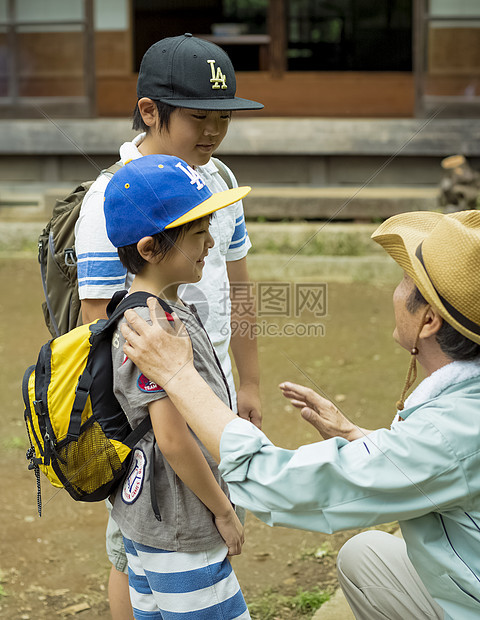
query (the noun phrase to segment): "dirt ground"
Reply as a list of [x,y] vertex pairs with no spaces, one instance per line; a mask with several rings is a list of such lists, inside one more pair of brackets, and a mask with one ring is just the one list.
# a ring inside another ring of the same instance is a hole
[[[3,361],[0,380],[2,432],[0,443],[2,522],[0,545],[0,618],[12,620],[39,620],[74,616],[86,620],[110,617],[107,596],[109,565],[104,549],[106,514],[105,505],[77,503],[42,480],[43,517],[39,518],[36,511],[36,487],[33,473],[28,471],[25,458],[26,442],[20,384],[25,368],[36,360],[39,348],[49,338],[40,311],[42,296],[36,260],[31,258],[0,259],[0,285],[3,292],[0,302],[0,346]],[[260,338],[259,346],[262,369],[262,398],[265,414],[264,429],[273,442],[288,448],[317,440],[317,436],[282,399],[276,386],[279,381],[287,379],[307,384],[310,376],[362,426],[387,425],[406,370],[407,356],[397,354],[391,341],[391,288],[378,288],[363,284],[329,285],[328,293],[329,307],[324,338],[316,342],[309,339],[279,339]],[[344,532],[331,536],[318,533],[268,527],[249,514],[246,525],[246,542],[242,555],[232,561],[248,603],[271,591],[286,595],[313,588],[336,589],[335,557],[339,548],[354,532]],[[284,610],[276,620],[293,620],[299,613]],[[371,380],[364,380],[367,371]]]

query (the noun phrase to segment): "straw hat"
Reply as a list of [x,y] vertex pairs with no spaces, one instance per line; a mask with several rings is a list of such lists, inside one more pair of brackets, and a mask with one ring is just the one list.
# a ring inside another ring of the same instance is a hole
[[451,325],[470,340],[480,344],[480,211],[470,210],[445,215],[435,212],[418,212],[404,213],[391,217],[378,227],[372,236],[413,280],[428,303]]

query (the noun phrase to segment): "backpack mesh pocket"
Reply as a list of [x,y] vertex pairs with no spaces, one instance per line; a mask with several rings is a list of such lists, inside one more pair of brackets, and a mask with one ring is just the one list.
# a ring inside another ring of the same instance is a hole
[[82,428],[78,441],[71,440],[64,444],[57,446],[57,455],[52,460],[55,471],[67,490],[74,499],[86,501],[96,501],[106,498],[111,493],[126,469],[129,459],[121,460],[114,445],[106,436],[99,423],[95,421],[87,427]]

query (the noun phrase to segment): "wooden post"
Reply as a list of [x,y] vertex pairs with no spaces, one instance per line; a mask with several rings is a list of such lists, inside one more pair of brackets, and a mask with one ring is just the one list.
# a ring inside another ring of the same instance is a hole
[[269,0],[267,21],[268,25],[268,32],[270,36],[269,55],[269,67],[272,77],[281,78],[284,73],[287,69],[287,59],[286,55],[287,51],[287,17],[286,4],[285,0]]
[[427,52],[426,45],[428,34],[426,30],[428,25],[427,14],[427,4],[425,0],[413,0],[413,31],[412,44],[413,48],[412,53],[414,81],[414,111],[415,117],[420,118],[425,117],[425,105],[424,98],[425,92],[426,68],[426,56]]
[[19,53],[18,46],[18,41],[15,23],[16,21],[15,0],[9,0],[7,6],[7,36],[8,82],[8,94],[9,102],[12,108],[16,107],[18,101],[19,89],[18,78],[19,74],[18,69],[18,57]]
[[87,113],[89,117],[96,117],[96,78],[95,55],[94,9],[92,0],[84,0],[84,82],[85,94],[87,101]]

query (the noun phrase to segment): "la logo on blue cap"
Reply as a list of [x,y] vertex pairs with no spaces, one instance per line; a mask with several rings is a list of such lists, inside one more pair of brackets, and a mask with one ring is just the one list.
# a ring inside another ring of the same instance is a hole
[[197,190],[201,190],[205,185],[203,181],[198,172],[189,166],[185,167],[182,162],[178,162],[175,166],[184,172],[189,178],[192,185],[196,183]]

